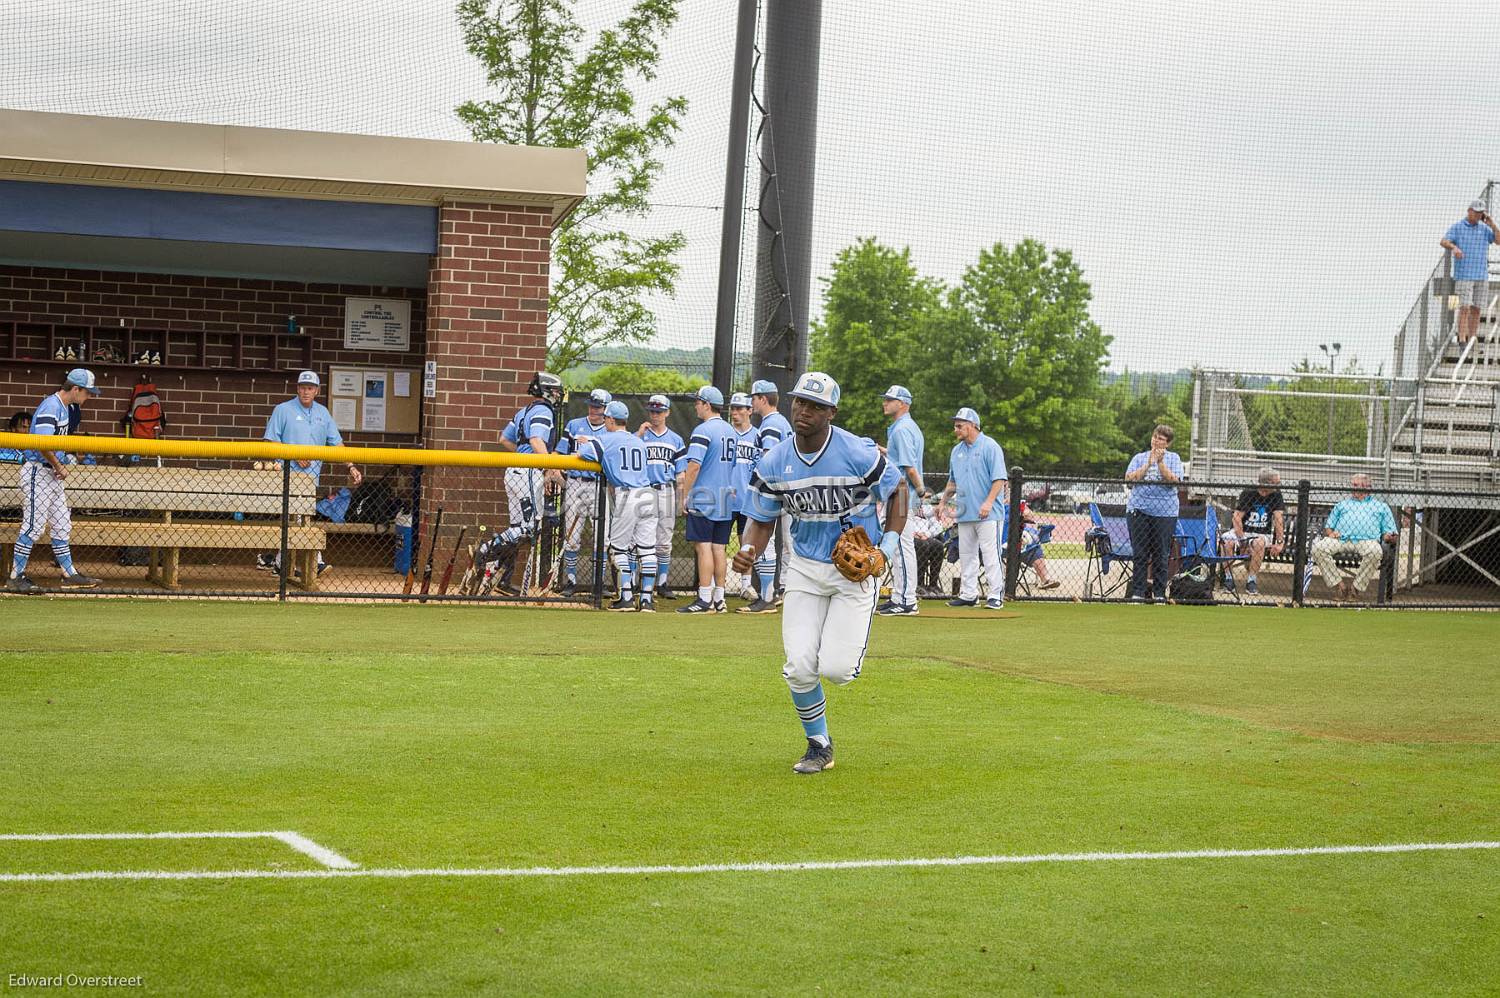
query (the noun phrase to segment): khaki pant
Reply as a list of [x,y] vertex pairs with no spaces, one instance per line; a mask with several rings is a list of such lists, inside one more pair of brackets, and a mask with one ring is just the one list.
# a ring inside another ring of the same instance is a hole
[[1377,540],[1350,541],[1325,536],[1314,541],[1311,547],[1311,557],[1320,570],[1327,585],[1331,587],[1337,586],[1344,578],[1343,572],[1335,563],[1335,558],[1344,555],[1360,557],[1359,565],[1353,577],[1353,588],[1362,593],[1378,572],[1383,553],[1383,544]]

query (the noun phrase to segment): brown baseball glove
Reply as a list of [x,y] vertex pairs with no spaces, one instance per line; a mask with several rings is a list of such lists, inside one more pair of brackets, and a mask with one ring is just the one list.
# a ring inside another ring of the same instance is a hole
[[833,564],[844,577],[854,582],[861,582],[872,577],[879,579],[886,571],[886,560],[884,554],[873,545],[865,529],[859,525],[842,532],[831,555]]

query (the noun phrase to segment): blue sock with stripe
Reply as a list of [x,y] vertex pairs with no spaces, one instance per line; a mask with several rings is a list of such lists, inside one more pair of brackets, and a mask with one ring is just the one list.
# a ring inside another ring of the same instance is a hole
[[34,542],[30,535],[21,534],[15,543],[13,553],[13,568],[12,577],[18,577],[24,573]]
[[628,556],[623,554],[617,554],[614,559],[619,575],[620,596],[624,599],[629,599],[632,592],[632,573],[631,562]]
[[640,589],[643,596],[651,594],[656,584],[657,574],[656,556],[648,554],[639,559],[639,570]]
[[759,576],[761,599],[766,602],[771,602],[773,598],[775,566],[775,560],[762,558],[756,561],[755,566]]
[[58,564],[66,576],[71,576],[76,574],[71,555],[70,544],[66,541],[60,541],[53,539],[52,544],[53,552]]
[[825,712],[826,703],[823,690],[820,683],[810,691],[803,693],[792,691],[791,696],[807,736],[819,741],[823,744],[830,744]]
[[576,584],[579,558],[579,552],[576,550],[564,550],[563,555],[564,571],[567,581]]
[[657,587],[666,586],[668,578],[671,560],[670,556],[658,555],[656,560],[657,564],[656,583]]

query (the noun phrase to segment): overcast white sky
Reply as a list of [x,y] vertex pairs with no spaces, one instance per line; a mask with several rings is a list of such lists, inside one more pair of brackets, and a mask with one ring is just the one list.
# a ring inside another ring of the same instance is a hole
[[[1114,339],[1112,367],[1168,369],[1195,363],[1258,369],[1283,369],[1334,338],[1369,369],[1389,362],[1391,339],[1439,253],[1435,242],[1500,166],[1500,4],[1467,0],[1442,5],[1384,0],[1270,1],[1235,6],[1189,0],[1073,4],[995,0],[825,0],[814,274],[823,274],[837,249],[863,234],[910,247],[923,272],[953,280],[984,245],[1030,236],[1074,251],[1094,289],[1094,316]],[[221,0],[213,5],[182,0],[11,0],[0,6],[0,107],[452,138],[465,138],[450,108],[482,90],[482,77],[461,49],[450,3],[421,0]],[[647,228],[683,228],[690,237],[679,296],[661,307],[663,345],[696,346],[711,341],[735,0],[685,0],[657,88],[689,96],[691,111]],[[586,21],[597,24],[628,6],[623,0],[581,2]]]

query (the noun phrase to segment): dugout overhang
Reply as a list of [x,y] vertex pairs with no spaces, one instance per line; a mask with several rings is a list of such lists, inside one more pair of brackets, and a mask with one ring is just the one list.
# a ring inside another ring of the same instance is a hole
[[549,208],[556,225],[586,194],[586,155],[576,150],[160,121],[0,109],[0,263],[423,287],[436,245],[439,205],[467,201]]

